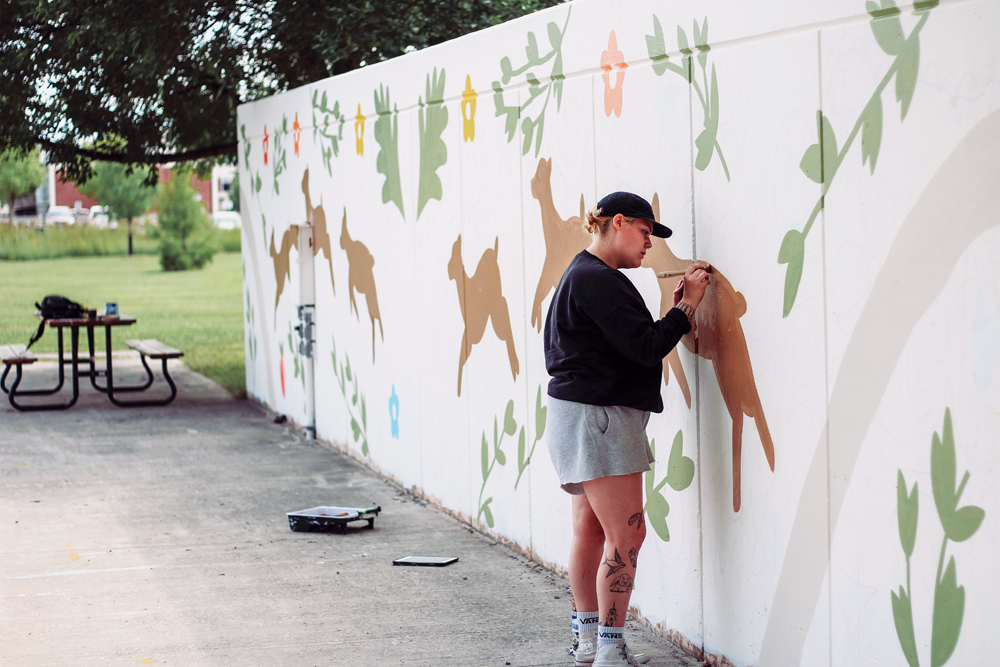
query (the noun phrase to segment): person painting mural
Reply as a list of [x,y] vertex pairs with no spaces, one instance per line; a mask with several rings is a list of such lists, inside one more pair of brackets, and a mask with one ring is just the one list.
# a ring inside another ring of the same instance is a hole
[[575,652],[576,667],[635,667],[643,659],[629,650],[622,636],[640,550],[646,531],[643,510],[642,476],[654,459],[645,430],[651,412],[662,412],[662,360],[692,328],[694,314],[711,280],[706,266],[690,265],[674,292],[672,309],[655,322],[638,290],[619,269],[639,267],[653,236],[668,238],[673,231],[656,222],[649,202],[628,192],[615,192],[604,197],[588,215],[583,227],[593,235],[590,246],[575,256],[559,282],[548,310],[544,330],[545,362],[551,378],[548,387],[548,448],[562,488],[572,496],[573,537],[569,561],[569,574],[580,636]]

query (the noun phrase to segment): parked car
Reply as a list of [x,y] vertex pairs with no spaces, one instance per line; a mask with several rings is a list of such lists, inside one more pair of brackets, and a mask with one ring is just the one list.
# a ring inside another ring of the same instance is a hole
[[211,214],[211,218],[214,225],[221,230],[229,230],[241,228],[242,224],[240,214],[233,211],[219,211]]
[[108,213],[106,207],[96,205],[98,206],[92,206],[88,215],[87,222],[90,225],[103,228],[108,227],[110,222]]
[[68,224],[75,224],[74,210],[68,206],[60,205],[49,207],[45,220],[46,225],[53,225],[64,226]]

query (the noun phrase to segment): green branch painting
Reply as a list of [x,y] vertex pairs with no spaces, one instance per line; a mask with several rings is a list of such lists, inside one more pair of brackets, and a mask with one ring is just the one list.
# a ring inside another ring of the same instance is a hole
[[375,107],[378,117],[375,123],[373,132],[376,140],[380,147],[376,162],[377,171],[385,176],[385,180],[382,190],[382,204],[393,202],[405,219],[399,168],[398,141],[398,108],[393,108],[390,101],[389,87],[380,85],[379,90],[374,92]]
[[881,5],[868,0],[865,7],[871,17],[870,24],[875,40],[884,52],[894,58],[891,65],[859,116],[843,145],[839,148],[832,123],[821,111],[817,111],[817,142],[806,149],[798,167],[812,181],[822,186],[821,193],[801,231],[796,229],[789,230],[784,237],[777,258],[778,264],[787,264],[784,291],[783,317],[787,317],[794,304],[804,268],[805,241],[816,219],[825,206],[825,196],[847,154],[860,132],[862,165],[868,164],[870,173],[874,173],[882,141],[883,117],[882,93],[895,78],[895,96],[900,105],[900,120],[904,120],[912,102],[918,76],[920,55],[919,36],[938,0],[914,3],[914,13],[921,17],[908,36],[905,36],[900,17],[901,13],[893,0],[881,0]]
[[496,464],[503,466],[506,462],[506,457],[501,448],[504,435],[513,436],[517,429],[517,425],[513,416],[514,408],[514,401],[509,400],[506,407],[502,431],[498,431],[498,421],[496,416],[494,422],[492,451],[489,446],[485,430],[482,434],[481,449],[481,462],[483,482],[477,503],[478,510],[476,521],[479,522],[481,517],[485,516],[486,525],[490,528],[494,528],[494,519],[489,506],[494,498],[490,497],[483,501],[483,496],[486,484]]
[[707,16],[700,27],[697,21],[693,21],[694,48],[698,50],[697,61],[701,71],[701,83],[695,74],[692,56],[694,52],[682,27],[677,25],[678,50],[682,53],[681,64],[671,63],[667,53],[663,31],[658,18],[653,14],[654,35],[646,35],[647,52],[653,63],[652,67],[655,74],[661,77],[666,71],[671,71],[685,79],[695,89],[703,111],[703,129],[695,140],[697,151],[695,166],[698,170],[704,171],[710,163],[713,155],[717,153],[727,179],[730,180],[730,173],[717,138],[719,123],[719,96],[717,75],[714,63],[711,68],[711,83],[709,83],[708,62],[708,54],[711,49],[708,43],[708,21]]
[[[352,372],[348,355],[344,355],[344,363],[338,365],[335,339],[331,338],[331,356],[333,363],[334,373],[342,392],[351,421],[351,426],[354,442],[361,442],[361,451],[363,456],[369,456],[369,446],[367,434],[367,414],[365,396],[359,390],[359,380],[356,372]],[[350,389],[350,397],[347,396]]]
[[[655,480],[656,470],[656,462],[650,463],[650,468],[644,475],[646,501],[644,508],[650,525],[660,539],[666,542],[670,542],[670,535],[666,520],[670,510],[669,504],[661,492],[664,485],[668,485],[675,491],[680,492],[689,487],[693,480],[695,469],[693,459],[683,455],[683,433],[679,429],[674,438],[668,460],[666,476],[657,484]],[[655,438],[649,444],[655,455]]]
[[287,166],[286,151],[283,141],[289,133],[288,128],[287,117],[283,115],[281,129],[275,130],[274,135],[273,181],[274,191],[276,195],[280,195],[278,178]]
[[[948,542],[965,542],[977,532],[985,517],[985,510],[973,505],[959,506],[960,499],[971,475],[967,470],[956,488],[957,470],[955,445],[950,408],[946,409],[941,437],[934,431],[931,447],[931,479],[932,493],[940,522],[944,532],[936,574],[931,633],[930,667],[941,667],[951,658],[958,641],[965,611],[965,586],[957,586],[957,568],[954,555],[945,563]],[[897,475],[897,515],[899,535],[906,562],[906,587],[890,593],[894,623],[903,654],[910,667],[919,667],[919,663],[912,609],[911,566],[910,560],[915,546],[918,520],[918,486],[916,481],[910,491],[900,469]]]
[[535,434],[530,451],[525,456],[526,444],[526,435],[525,426],[522,426],[519,433],[518,450],[518,475],[514,485],[515,491],[524,472],[530,463],[536,447],[538,443],[544,435],[547,418],[547,407],[542,405],[541,385],[540,384],[536,395],[535,418]]
[[[540,56],[537,38],[533,32],[527,32],[526,63],[515,69],[509,57],[503,57],[500,62],[501,80],[491,82],[494,93],[495,117],[504,117],[508,143],[512,141],[520,118],[523,137],[522,154],[527,156],[534,138],[534,156],[538,158],[544,127],[546,110],[551,98],[555,96],[556,110],[560,108],[564,81],[562,47],[572,8],[569,8],[562,30],[554,21],[547,24],[547,35],[551,50]],[[507,105],[504,98],[504,89],[514,78],[522,75],[528,84],[528,97],[523,104]],[[546,83],[542,84],[532,69],[543,65],[551,60],[552,64]]]
[[448,123],[448,111],[444,104],[445,69],[440,70],[440,78],[435,67],[432,81],[431,74],[427,74],[425,98],[418,98],[419,108],[418,117],[419,127],[420,161],[417,215],[418,219],[425,205],[429,199],[441,200],[443,192],[441,180],[436,173],[437,169],[445,164],[447,159],[447,148],[441,137]]
[[[339,101],[335,102],[331,109],[328,105],[327,93],[323,92],[320,98],[318,90],[313,92],[312,101],[313,137],[320,145],[323,162],[328,174],[332,177],[332,157],[339,157],[339,144],[343,139],[343,129],[346,119],[339,109]],[[317,112],[322,115],[322,122],[317,121]]]
[[246,125],[242,123],[240,130],[244,148],[244,161],[248,174],[250,174],[250,188],[254,195],[259,195],[262,185],[262,181],[260,177],[259,172],[255,174],[251,170],[249,160],[252,147],[249,139],[246,134]]
[[293,335],[293,328],[291,322],[289,322],[289,329],[288,338],[289,350],[293,357],[294,367],[293,377],[299,378],[305,391],[305,369],[304,364],[301,360],[298,347],[295,343]]

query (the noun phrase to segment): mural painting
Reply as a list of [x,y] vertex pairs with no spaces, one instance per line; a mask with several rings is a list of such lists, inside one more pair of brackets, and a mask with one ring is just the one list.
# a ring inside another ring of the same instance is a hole
[[875,40],[885,53],[894,57],[892,64],[869,99],[844,143],[839,150],[832,123],[821,111],[817,111],[817,143],[808,146],[798,167],[812,181],[821,185],[822,191],[802,230],[792,229],[787,232],[782,241],[777,260],[779,264],[787,264],[784,293],[783,316],[787,317],[795,302],[804,266],[805,242],[819,213],[824,208],[824,199],[847,153],[860,132],[862,165],[867,163],[873,175],[881,146],[883,130],[883,116],[882,93],[895,77],[895,96],[900,105],[900,121],[905,120],[916,88],[920,59],[920,47],[919,36],[930,16],[930,11],[938,2],[917,3],[913,12],[921,17],[907,37],[902,26],[901,13],[892,0],[882,0],[882,6],[868,0],[865,7],[871,17],[870,24]]
[[351,309],[358,319],[360,317],[355,298],[355,292],[365,295],[372,328],[372,350],[373,362],[375,357],[375,321],[378,320],[380,337],[384,343],[384,334],[373,272],[374,258],[364,244],[351,238],[347,226],[347,216],[345,208],[342,223],[342,231],[340,241],[341,248],[346,252],[349,264],[348,285],[348,291]]
[[[975,505],[958,506],[971,474],[966,471],[956,489],[957,471],[955,440],[950,408],[945,410],[942,434],[934,432],[931,445],[931,484],[933,498],[944,536],[940,552],[935,580],[930,646],[930,667],[941,667],[950,659],[958,642],[965,609],[965,586],[958,586],[955,556],[951,556],[945,568],[948,541],[960,543],[971,538],[980,528],[985,517],[985,510]],[[903,471],[897,470],[897,511],[900,542],[906,559],[906,587],[890,593],[893,617],[899,642],[909,667],[920,667],[912,611],[911,558],[915,547],[919,510],[918,483],[914,482],[912,489],[908,491]]]
[[460,234],[453,245],[452,256],[448,264],[448,276],[457,283],[458,297],[465,325],[459,359],[457,390],[457,395],[461,396],[463,369],[472,351],[472,346],[479,343],[482,339],[488,322],[492,322],[494,332],[500,340],[506,343],[511,372],[515,382],[520,369],[518,358],[515,349],[507,302],[503,295],[499,267],[497,263],[499,240],[497,236],[494,248],[485,250],[479,261],[473,276],[468,276],[462,257],[462,240]]
[[324,211],[322,204],[313,208],[309,190],[309,172],[308,167],[304,173],[302,181],[302,191],[305,197],[306,217],[307,222],[313,226],[313,255],[317,257],[322,250],[328,261],[331,285],[335,295],[336,293],[335,282],[333,273],[331,244]]
[[[315,365],[316,435],[349,448],[499,539],[511,540],[539,561],[566,567],[569,504],[544,453],[547,415],[542,334],[545,303],[571,259],[591,241],[581,227],[588,199],[606,189],[670,193],[678,241],[655,239],[639,271],[624,272],[659,316],[671,307],[676,278],[657,280],[655,273],[687,269],[694,255],[713,264],[712,284],[684,343],[664,358],[665,412],[651,419],[647,434],[660,459],[644,475],[644,514],[657,538],[635,583],[634,612],[701,661],[738,667],[976,664],[990,654],[991,603],[1000,588],[988,556],[998,547],[985,510],[998,502],[998,491],[983,481],[1000,466],[996,437],[1000,365],[990,333],[1000,310],[1000,187],[1000,98],[992,73],[1000,60],[995,38],[1000,12],[998,0],[902,5],[886,0],[786,9],[768,1],[734,20],[731,6],[715,2],[674,8],[667,24],[640,4],[577,0],[510,23],[239,108],[248,393],[299,421],[299,385],[307,379],[285,311],[278,308],[300,261],[324,253],[331,291],[316,289],[318,347],[333,363]],[[377,250],[345,211],[399,211],[386,224],[405,223],[404,195],[416,226],[380,236]],[[348,295],[336,292],[326,206],[341,208]],[[298,191],[289,186],[287,151],[310,162],[300,181],[314,252],[298,247]],[[369,327],[360,318],[357,295],[367,298],[373,353],[344,353]],[[744,417],[752,418],[765,453],[742,456]],[[474,81],[489,82],[495,113],[478,116]],[[384,336],[381,306],[408,323],[407,336]],[[355,109],[353,151],[343,151],[345,108]],[[462,326],[456,394],[449,373]],[[884,107],[896,100],[901,122],[884,123]],[[382,405],[367,421],[366,394]],[[401,423],[401,402],[413,405],[413,419]],[[439,269],[413,274],[413,260]],[[490,321],[497,340],[481,345]],[[861,160],[844,159],[857,143]],[[380,257],[377,295],[373,252]]]
[[[279,302],[284,289],[286,280],[290,280],[290,252],[293,247],[298,251],[299,235],[298,225],[291,225],[282,235],[280,248],[276,248],[274,230],[272,229],[269,252],[272,259],[276,283],[274,308],[276,316]],[[275,329],[278,324],[275,320]]]
[[556,288],[563,274],[573,258],[590,244],[591,240],[590,234],[584,230],[582,222],[586,217],[584,199],[582,193],[580,199],[580,215],[563,220],[554,206],[551,187],[552,158],[544,159],[539,160],[535,174],[531,179],[531,193],[533,198],[538,200],[541,211],[541,220],[545,243],[546,255],[535,293],[531,314],[531,324],[539,333],[543,325],[542,303],[549,293]]
[[435,172],[447,162],[447,148],[441,137],[448,124],[448,110],[444,103],[445,70],[441,69],[439,77],[436,67],[432,76],[427,74],[425,97],[418,98],[419,108],[420,170],[418,189],[417,217],[419,217],[429,199],[441,200],[443,195],[441,180]]

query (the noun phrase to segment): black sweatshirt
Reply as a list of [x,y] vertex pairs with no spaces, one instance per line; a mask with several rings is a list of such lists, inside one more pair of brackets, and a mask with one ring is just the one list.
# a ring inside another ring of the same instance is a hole
[[560,280],[549,308],[545,324],[544,339],[546,367],[551,377],[547,395],[563,400],[601,406],[622,406],[659,413],[664,410],[660,390],[664,358],[691,328],[687,318],[678,308],[672,308],[660,321],[654,321],[637,289],[625,275],[584,250],[574,258]]

